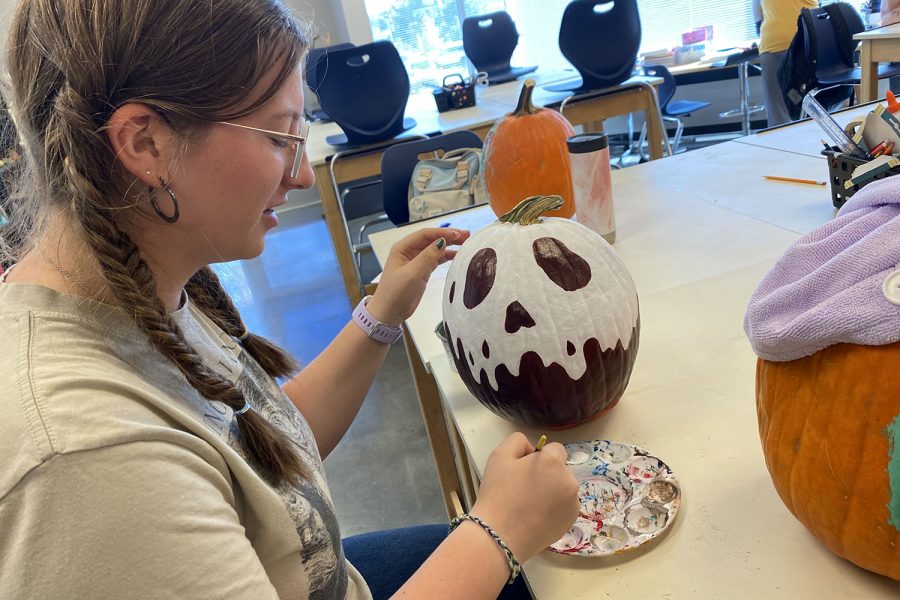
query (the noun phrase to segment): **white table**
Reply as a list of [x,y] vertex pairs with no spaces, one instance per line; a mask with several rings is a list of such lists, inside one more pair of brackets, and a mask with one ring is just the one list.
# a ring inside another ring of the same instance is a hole
[[[803,120],[734,140],[739,143],[754,145],[766,148],[781,150],[809,156],[822,156],[823,140],[831,144],[824,130],[809,120]],[[863,117],[874,109],[878,102],[872,102],[866,104],[858,105],[830,114],[843,129],[852,119]]]
[[878,99],[878,62],[885,62],[900,61],[900,23],[874,29],[856,34],[853,39],[861,42],[860,55],[861,74],[860,101],[866,102]]
[[[641,345],[631,382],[618,406],[602,418],[573,429],[553,433],[550,438],[562,442],[604,438],[640,445],[667,461],[681,481],[684,495],[681,510],[670,531],[644,549],[611,559],[581,559],[544,552],[526,564],[524,572],[536,599],[648,598],[735,599],[900,598],[900,584],[862,570],[832,555],[794,519],[778,498],[765,467],[758,436],[754,400],[755,358],[741,328],[743,315],[751,292],[787,246],[805,231],[830,219],[833,213],[826,188],[766,182],[760,176],[780,165],[803,178],[826,166],[822,158],[731,142],[701,152],[697,151],[613,173],[618,239],[615,245],[634,278],[641,301]],[[433,330],[441,315],[444,267],[429,282],[421,306],[407,322],[407,347],[419,391],[437,398],[439,415],[425,397],[422,404],[433,429],[446,420],[445,447],[435,449],[438,462],[455,450],[458,467],[472,471],[475,486],[491,449],[518,427],[494,415],[476,401],[453,370]],[[459,226],[481,227],[493,219],[485,207],[438,219]],[[376,255],[383,261],[392,242],[425,222],[371,236]],[[468,473],[464,472],[454,492],[466,498]],[[532,440],[545,432],[524,429]]]

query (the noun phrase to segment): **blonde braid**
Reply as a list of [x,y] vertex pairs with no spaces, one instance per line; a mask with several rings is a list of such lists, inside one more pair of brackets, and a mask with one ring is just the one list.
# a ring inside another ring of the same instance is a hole
[[[31,244],[53,209],[64,209],[72,223],[78,224],[116,303],[125,310],[163,356],[170,360],[201,395],[239,410],[245,405],[242,391],[206,366],[165,310],[156,293],[156,281],[134,242],[115,225],[117,216],[135,210],[126,200],[129,179],[108,143],[105,129],[114,110],[130,102],[143,103],[164,115],[169,126],[186,140],[192,133],[202,133],[205,124],[249,114],[266,103],[295,71],[308,44],[308,36],[280,0],[219,0],[213,12],[205,2],[141,0],[66,2],[55,0],[19,1],[9,32],[7,65],[15,96],[13,106],[28,157],[26,165],[35,178],[17,198],[29,197],[36,208],[14,210],[21,225],[2,232],[1,250],[17,251],[25,244]],[[308,477],[291,441],[255,411],[237,417],[243,443],[263,476],[276,483]],[[239,315],[217,282],[201,274],[195,283],[210,293],[197,295],[200,306],[231,334],[240,323]],[[272,374],[288,373],[287,362],[253,339],[247,350]],[[275,67],[276,76],[250,104],[245,104],[249,93]],[[29,241],[8,237],[10,230],[30,235]]]
[[243,347],[271,377],[289,377],[298,371],[299,367],[292,356],[265,338],[248,332],[235,305],[216,274],[210,267],[205,267],[192,276],[187,285],[186,290],[193,303],[197,306],[224,331],[233,337],[238,338],[245,334],[249,334],[241,341]]
[[[61,94],[57,102],[59,113],[68,115],[66,119],[59,119],[54,142],[47,144],[48,156],[62,156],[63,174],[72,198],[73,215],[81,224],[85,239],[97,260],[102,274],[119,306],[126,310],[135,323],[148,337],[156,349],[173,363],[192,386],[205,398],[222,402],[237,411],[245,405],[245,396],[239,388],[205,365],[202,359],[186,340],[157,295],[156,282],[149,267],[140,255],[140,251],[127,234],[120,230],[112,219],[110,211],[101,209],[103,196],[95,184],[74,166],[76,161],[69,159],[67,153],[85,145],[88,140],[79,140],[76,132],[86,130],[76,117],[81,111],[72,109],[73,101],[84,101],[78,96]],[[309,476],[286,435],[253,409],[237,418],[242,440],[251,457],[263,475],[276,486],[286,481],[294,482]]]
[[[222,402],[236,411],[245,405],[245,395],[239,388],[208,367],[184,338],[180,329],[167,312],[156,294],[156,283],[149,268],[128,236],[119,230],[113,221],[100,213],[82,213],[81,222],[89,245],[97,258],[104,276],[119,305],[131,311],[130,315],[160,353],[171,361],[199,393],[205,398]],[[286,480],[293,482],[308,475],[303,464],[291,449],[291,443],[287,436],[252,409],[238,417],[238,423],[245,446],[260,470],[275,486]]]

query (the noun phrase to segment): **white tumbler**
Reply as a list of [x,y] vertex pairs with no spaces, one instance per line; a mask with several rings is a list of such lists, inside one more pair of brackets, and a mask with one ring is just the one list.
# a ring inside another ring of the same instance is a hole
[[608,144],[608,136],[604,133],[587,133],[568,138],[567,143],[570,154],[570,160],[573,183],[575,204],[575,220],[596,232],[611,244],[615,241],[616,234],[611,183],[610,158]]

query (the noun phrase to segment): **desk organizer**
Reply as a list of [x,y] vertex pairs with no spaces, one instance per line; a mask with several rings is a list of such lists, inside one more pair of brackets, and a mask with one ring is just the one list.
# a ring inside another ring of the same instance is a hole
[[447,111],[475,106],[476,102],[475,88],[476,84],[474,79],[467,81],[459,74],[454,74],[445,77],[440,88],[433,92],[438,111],[442,113]]
[[869,161],[829,150],[825,150],[821,153],[826,156],[829,170],[829,178],[833,207],[839,208],[860,189],[868,183],[894,175],[900,174],[900,167],[895,167],[876,175],[864,183],[845,188],[845,182],[850,180],[853,170]]

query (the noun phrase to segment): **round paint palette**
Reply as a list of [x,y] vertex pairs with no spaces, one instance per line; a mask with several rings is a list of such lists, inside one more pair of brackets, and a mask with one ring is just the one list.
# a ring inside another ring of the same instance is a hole
[[579,556],[605,556],[631,550],[657,537],[671,525],[677,513],[681,499],[680,485],[668,465],[639,447],[606,440],[594,440],[566,444],[567,463],[580,483],[578,495],[581,506],[579,517],[566,534],[548,549],[558,553]]

